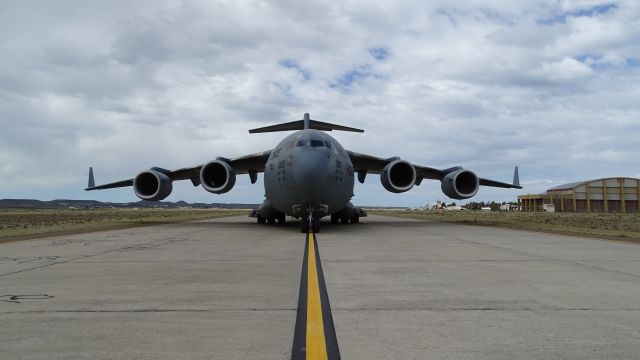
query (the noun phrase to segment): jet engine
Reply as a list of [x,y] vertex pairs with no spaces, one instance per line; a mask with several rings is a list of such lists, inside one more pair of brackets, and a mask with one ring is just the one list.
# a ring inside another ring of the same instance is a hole
[[202,166],[200,173],[200,181],[204,189],[209,192],[217,194],[222,194],[231,190],[235,184],[236,180],[236,174],[234,169],[227,163],[221,160],[214,160]]
[[416,171],[414,167],[410,162],[403,160],[395,160],[385,166],[381,175],[380,176],[381,182],[384,188],[390,192],[397,193],[405,192],[411,189],[414,185],[416,181]]
[[445,195],[451,198],[460,200],[473,197],[478,192],[479,186],[479,180],[476,174],[470,170],[462,169],[447,174],[441,181],[441,189]]
[[133,188],[136,195],[142,200],[155,201],[159,201],[165,199],[172,191],[172,180],[166,175],[160,172],[153,170],[148,170],[140,173],[134,178]]

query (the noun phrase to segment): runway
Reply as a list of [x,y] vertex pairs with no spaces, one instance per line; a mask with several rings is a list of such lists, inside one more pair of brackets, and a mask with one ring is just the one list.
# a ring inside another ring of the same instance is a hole
[[[548,234],[375,216],[370,216],[357,225],[333,225],[324,221],[316,240],[319,297],[324,281],[341,359],[634,359],[640,355],[640,245]],[[301,294],[309,284],[302,283],[309,243],[296,222],[282,227],[257,224],[247,216],[0,244],[0,358],[15,359],[291,359]],[[324,322],[327,309],[321,306],[319,317]]]

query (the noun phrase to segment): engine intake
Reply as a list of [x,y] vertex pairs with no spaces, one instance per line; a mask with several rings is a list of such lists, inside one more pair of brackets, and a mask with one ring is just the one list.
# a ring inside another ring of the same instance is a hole
[[148,170],[140,173],[134,178],[133,188],[136,195],[142,200],[155,201],[159,201],[165,199],[172,191],[172,180],[166,175],[160,172],[153,170]]
[[416,181],[416,171],[413,165],[407,161],[403,160],[395,160],[384,167],[383,171],[380,177],[383,187],[387,190],[394,193],[401,193],[410,190],[414,185]]
[[236,174],[234,169],[224,161],[220,160],[214,160],[202,166],[200,173],[200,181],[204,189],[209,192],[217,194],[222,194],[231,190],[235,184],[236,180]]
[[478,192],[479,186],[479,180],[476,174],[469,170],[462,169],[462,170],[455,171],[448,174],[441,180],[441,189],[445,195],[451,198],[459,200],[471,198]]

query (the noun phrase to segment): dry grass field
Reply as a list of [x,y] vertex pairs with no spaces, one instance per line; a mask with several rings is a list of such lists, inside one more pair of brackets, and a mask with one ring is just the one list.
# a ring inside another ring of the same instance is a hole
[[43,209],[41,210],[0,210],[0,243],[10,241],[54,236],[125,228],[214,218],[248,214],[248,210],[228,209],[96,209],[82,210],[60,209]]
[[[44,209],[40,210],[0,210],[0,243],[10,241],[133,227],[162,224],[248,214],[248,210],[228,209],[98,209],[82,210],[60,209]],[[374,214],[451,222],[465,224],[557,233],[617,240],[640,243],[640,214],[537,213],[465,211],[433,211],[369,210]]]
[[566,234],[640,243],[640,214],[552,213],[508,212],[460,211],[381,211],[369,211],[374,214],[451,222],[465,224],[489,226],[556,233]]

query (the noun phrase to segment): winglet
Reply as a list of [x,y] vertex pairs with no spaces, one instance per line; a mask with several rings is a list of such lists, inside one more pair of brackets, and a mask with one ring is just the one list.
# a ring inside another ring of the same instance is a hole
[[518,166],[515,166],[514,174],[513,179],[513,185],[516,187],[520,187],[519,174],[518,170]]
[[89,170],[88,188],[91,188],[95,187],[95,183],[93,170],[91,166]]

